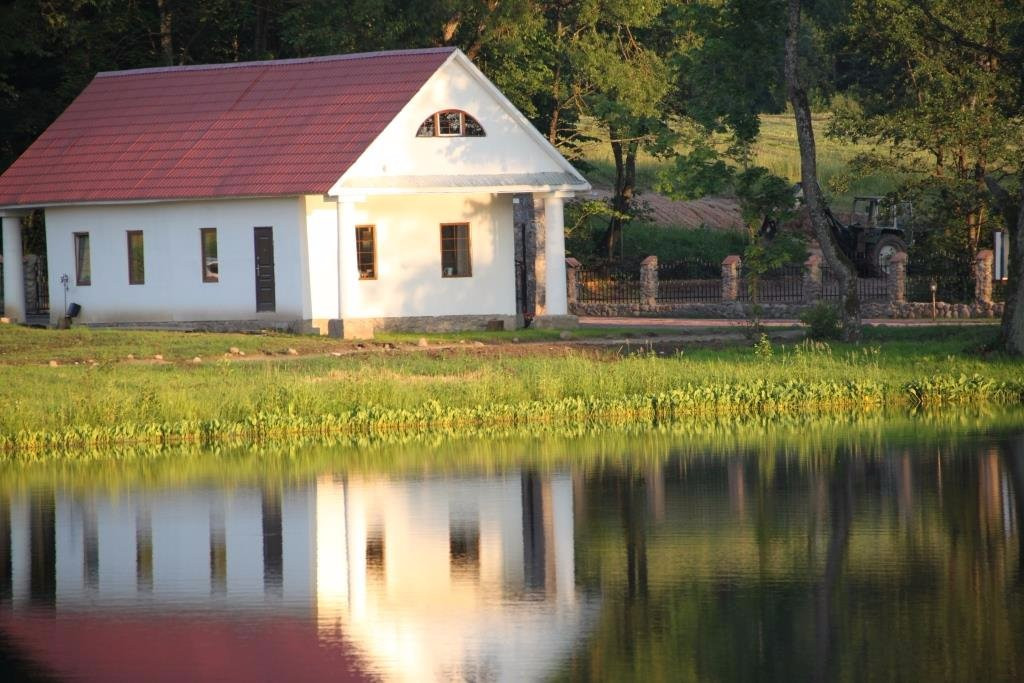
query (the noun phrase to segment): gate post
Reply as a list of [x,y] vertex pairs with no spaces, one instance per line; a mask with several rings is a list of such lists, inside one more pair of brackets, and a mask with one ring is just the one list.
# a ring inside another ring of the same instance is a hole
[[658,280],[658,258],[654,255],[650,255],[641,262],[640,267],[641,303],[643,307],[654,308],[657,303],[658,289],[659,285]]
[[571,313],[571,307],[578,302],[578,269],[581,265],[579,261],[572,257],[565,258],[566,268],[567,294],[567,301]]
[[890,304],[902,304],[906,302],[906,282],[907,256],[906,252],[899,251],[889,260],[889,268],[887,276],[887,286]]
[[723,302],[733,302],[738,299],[739,291],[739,283],[741,260],[740,256],[734,254],[726,257],[722,263],[722,293],[721,298]]
[[806,304],[815,303],[821,299],[822,287],[821,256],[817,253],[811,253],[804,265],[802,301]]
[[975,258],[973,271],[974,279],[975,303],[987,305],[992,303],[993,264],[994,260],[993,250],[983,250],[978,252]]

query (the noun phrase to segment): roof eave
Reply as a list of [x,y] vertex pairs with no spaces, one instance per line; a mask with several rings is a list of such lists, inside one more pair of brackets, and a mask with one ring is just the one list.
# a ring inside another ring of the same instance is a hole
[[328,196],[344,199],[349,198],[362,198],[370,196],[382,196],[436,194],[511,194],[534,193],[542,194],[561,193],[575,194],[589,192],[593,187],[588,183],[578,184],[524,185],[492,185],[467,187],[462,186],[406,187],[378,187],[366,188],[354,187],[334,188],[329,192]]

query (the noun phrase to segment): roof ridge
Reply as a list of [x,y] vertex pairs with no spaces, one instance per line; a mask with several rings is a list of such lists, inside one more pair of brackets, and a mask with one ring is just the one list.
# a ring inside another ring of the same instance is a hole
[[287,65],[364,59],[388,56],[448,53],[458,51],[457,47],[446,46],[442,47],[379,51],[272,60],[259,60],[243,62],[231,62],[208,64],[155,67],[98,72],[95,78],[103,78],[174,72],[201,71],[251,67],[266,67]]

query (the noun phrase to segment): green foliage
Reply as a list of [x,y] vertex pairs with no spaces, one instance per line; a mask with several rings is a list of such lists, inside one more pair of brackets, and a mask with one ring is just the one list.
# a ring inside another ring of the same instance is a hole
[[875,145],[855,161],[860,173],[894,168],[905,178],[898,193],[914,202],[917,227],[944,235],[917,249],[916,259],[955,260],[965,271],[979,245],[989,243],[989,232],[1002,227],[1000,215],[993,212],[986,177],[1019,167],[1024,122],[1019,115],[1020,91],[1019,68],[1007,68],[1006,60],[1014,40],[1019,40],[1020,8],[995,2],[965,3],[952,0],[933,0],[909,4],[900,0],[853,0],[848,21],[836,32],[844,50],[851,50],[858,68],[850,71],[842,85],[848,94],[848,106],[839,106],[829,128],[829,136]]
[[800,313],[799,320],[808,327],[808,337],[813,340],[835,340],[840,338],[841,328],[841,320],[838,310],[832,305],[822,302],[804,310]]
[[761,334],[759,340],[754,345],[753,349],[755,356],[765,361],[770,361],[775,353],[770,338],[765,334]]
[[[128,443],[210,443],[292,439],[296,435],[368,435],[458,432],[470,428],[656,420],[675,416],[764,415],[955,402],[1019,403],[1024,389],[1017,363],[1001,357],[986,361],[963,352],[992,332],[983,328],[885,331],[881,354],[839,344],[829,354],[809,352],[806,348],[773,347],[772,363],[766,363],[749,348],[688,349],[686,354],[597,355],[580,352],[551,355],[524,347],[514,355],[482,355],[451,350],[443,355],[395,352],[255,360],[245,359],[154,364],[117,360],[52,368],[42,363],[20,364],[23,357],[38,357],[38,347],[82,340],[54,330],[27,330],[0,325],[0,403],[0,448],[36,453],[94,445]],[[105,331],[100,337],[122,349],[167,341],[160,348],[166,358],[180,358],[190,336],[224,349],[236,335],[142,335],[127,331]],[[89,358],[94,350],[86,343],[74,351]],[[252,348],[267,344],[262,337],[250,335]]]
[[[634,263],[650,255],[656,255],[662,262],[695,259],[719,263],[728,255],[742,253],[746,246],[747,236],[741,232],[732,230],[718,230],[702,227],[696,229],[663,226],[641,220],[632,222],[622,236],[622,260],[627,263]],[[580,224],[566,235],[566,252],[584,263],[593,263],[601,257],[601,241],[605,227],[597,221]]]

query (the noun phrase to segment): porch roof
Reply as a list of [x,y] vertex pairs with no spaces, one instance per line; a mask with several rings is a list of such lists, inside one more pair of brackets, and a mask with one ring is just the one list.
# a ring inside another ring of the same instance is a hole
[[345,179],[336,189],[338,196],[369,194],[374,195],[393,194],[446,193],[474,191],[500,193],[539,192],[585,192],[591,189],[590,184],[580,176],[567,172],[454,175],[415,175]]

